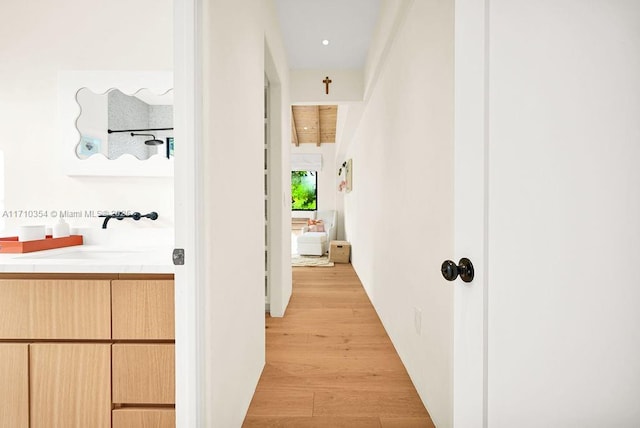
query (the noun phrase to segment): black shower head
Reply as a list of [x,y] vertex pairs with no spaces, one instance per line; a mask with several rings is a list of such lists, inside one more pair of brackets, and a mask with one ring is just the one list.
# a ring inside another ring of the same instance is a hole
[[145,141],[144,144],[152,146],[160,145],[164,143],[162,142],[164,141],[156,139],[156,137],[152,134],[145,134],[133,133],[132,131],[131,136],[149,136],[153,138]]

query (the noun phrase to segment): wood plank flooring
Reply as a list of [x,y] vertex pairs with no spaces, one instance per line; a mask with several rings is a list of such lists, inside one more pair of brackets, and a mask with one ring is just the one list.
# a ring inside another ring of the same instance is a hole
[[350,264],[337,264],[332,268],[302,267],[293,269],[293,293],[285,318],[266,318],[266,365],[242,427],[349,428],[390,427],[413,428],[434,426],[358,278]]

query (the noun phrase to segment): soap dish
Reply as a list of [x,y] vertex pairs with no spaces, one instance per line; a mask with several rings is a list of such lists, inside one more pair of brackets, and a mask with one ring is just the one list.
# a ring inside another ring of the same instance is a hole
[[11,237],[0,238],[0,253],[25,253],[79,245],[83,245],[83,239],[82,235],[73,235],[65,237],[55,238],[48,234],[45,239],[26,241],[19,241],[17,236]]

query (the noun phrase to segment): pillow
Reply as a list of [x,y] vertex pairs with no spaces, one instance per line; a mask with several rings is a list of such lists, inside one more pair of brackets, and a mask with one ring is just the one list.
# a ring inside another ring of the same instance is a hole
[[324,232],[325,230],[323,220],[308,219],[309,232]]

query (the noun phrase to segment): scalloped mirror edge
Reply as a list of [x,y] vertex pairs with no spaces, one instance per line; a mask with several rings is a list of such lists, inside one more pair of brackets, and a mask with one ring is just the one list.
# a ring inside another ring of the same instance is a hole
[[103,155],[96,155],[81,159],[76,155],[76,149],[80,139],[80,134],[76,127],[76,122],[80,116],[80,107],[75,99],[79,89],[86,88],[95,94],[104,94],[115,88],[125,94],[135,94],[145,89],[156,95],[163,95],[173,90],[173,73],[169,71],[85,71],[65,70],[58,73],[58,107],[60,140],[60,161],[67,175],[72,176],[119,176],[142,177],[173,177],[174,161],[172,156],[167,160],[165,152],[152,155],[146,160],[140,160],[132,155],[123,154],[114,159],[108,159]]
[[104,92],[95,92],[85,86],[77,90],[75,98],[80,112],[74,121],[78,133],[74,152],[78,158],[84,160],[92,156],[102,156],[110,160],[115,160],[128,153],[140,160],[146,160],[154,156],[170,158],[172,154],[169,148],[169,143],[173,137],[173,89],[157,92],[147,88],[142,88],[128,94],[116,88],[110,88]]

